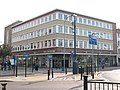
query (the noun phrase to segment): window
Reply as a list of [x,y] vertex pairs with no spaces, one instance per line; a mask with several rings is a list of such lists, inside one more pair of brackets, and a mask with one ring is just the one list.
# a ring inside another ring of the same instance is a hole
[[64,15],[64,20],[67,20],[67,15]]
[[43,42],[42,40],[41,42],[41,48],[43,48],[44,47]]
[[82,18],[79,18],[79,23],[82,23]]
[[79,41],[79,48],[83,48],[83,41]]
[[41,36],[40,35],[40,30],[37,30],[37,37]]
[[49,34],[51,34],[51,28],[48,29]]
[[86,24],[87,23],[85,18],[84,20],[83,18],[83,23]]
[[49,21],[51,21],[51,15],[49,15]]
[[69,21],[73,21],[71,16],[70,18],[69,16]]
[[69,34],[73,34],[73,28],[71,27],[69,27]]
[[37,42],[37,48],[39,48],[39,42]]
[[106,28],[106,24],[104,22],[103,27]]
[[69,40],[69,47],[73,47],[73,40]]
[[87,48],[87,41],[84,41],[84,48]]
[[65,47],[68,47],[68,40],[65,40]]
[[91,20],[88,20],[88,24],[91,25]]
[[110,44],[108,44],[108,50],[112,49],[110,48]]
[[53,26],[53,33],[56,33],[56,26],[57,25]]
[[84,36],[89,36],[87,34],[87,30],[84,29]]
[[82,29],[79,29],[79,35],[82,36]]
[[53,19],[56,19],[56,14],[53,14]]
[[59,19],[62,19],[62,14],[59,13],[58,16]]
[[36,43],[34,43],[34,49],[36,49]]
[[53,42],[53,46],[56,46],[56,39],[53,39],[52,42]]
[[33,49],[33,43],[31,43],[31,49]]
[[45,22],[47,22],[47,15],[45,18]]
[[45,35],[44,34],[43,29],[41,29],[41,36]]
[[99,26],[99,24],[96,20],[96,26]]
[[41,18],[41,23],[45,22],[44,21],[44,18]]
[[92,25],[94,26],[95,25],[95,21],[92,21]]
[[47,39],[45,42],[45,47],[47,47]]
[[102,22],[100,22],[100,27],[102,27]]
[[59,47],[63,46],[63,39],[58,39],[58,46],[61,46]]
[[47,28],[44,29],[45,35],[47,35]]
[[61,28],[63,28],[60,24],[58,27],[58,32],[60,33],[64,32],[62,31],[63,29]]
[[69,33],[68,32],[68,26],[65,26],[65,34]]
[[51,47],[51,40],[48,40],[48,47]]

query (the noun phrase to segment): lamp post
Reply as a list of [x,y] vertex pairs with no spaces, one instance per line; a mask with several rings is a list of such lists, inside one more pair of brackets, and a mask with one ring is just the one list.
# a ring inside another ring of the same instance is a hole
[[74,54],[73,67],[73,74],[77,74],[78,72],[78,63],[76,59],[76,16],[78,16],[74,14],[72,15],[74,18]]
[[65,67],[65,37],[66,39],[65,34],[65,22],[69,17],[73,17],[74,19],[74,24],[73,22],[74,26],[74,55],[73,68],[73,74],[77,74],[78,65],[77,67],[76,64],[77,66],[76,55],[76,16],[78,15],[73,14],[65,18],[64,25],[64,72],[66,68]]
[[65,60],[65,46],[66,48],[65,42],[66,34],[65,29],[66,31],[65,24],[65,23],[69,17],[72,17],[74,15],[69,15],[71,16],[67,16],[64,21],[64,57],[63,55],[64,61],[64,69],[63,70],[65,71],[65,74],[67,74],[66,72],[65,69],[66,71],[66,66],[65,63],[66,65]]

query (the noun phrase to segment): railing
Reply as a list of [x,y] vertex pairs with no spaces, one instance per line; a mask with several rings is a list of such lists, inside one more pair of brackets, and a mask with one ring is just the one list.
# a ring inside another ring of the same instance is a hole
[[89,80],[88,82],[88,76],[84,76],[84,89],[82,90],[120,90],[120,83],[114,82],[98,81]]

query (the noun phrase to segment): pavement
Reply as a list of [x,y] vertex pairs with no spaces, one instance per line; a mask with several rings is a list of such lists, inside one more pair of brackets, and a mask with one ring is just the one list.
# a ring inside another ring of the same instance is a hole
[[[1,75],[0,78],[0,82],[9,82],[24,81],[44,81],[48,80],[48,78],[47,69],[41,69],[41,70],[36,72],[34,71],[33,73],[29,72],[31,73],[27,72],[27,74],[28,74],[26,78],[23,73],[19,75],[17,77],[14,75],[12,75],[8,74],[7,76],[7,71],[4,76],[4,74],[0,74]],[[54,69],[53,71],[54,73],[53,77],[54,75],[53,79],[51,74],[50,76],[50,80],[48,81],[71,81],[72,80],[73,81],[82,81],[83,80],[83,76],[82,79],[82,80],[81,79],[81,74],[72,74],[71,69],[68,70],[67,74],[64,73],[64,71]],[[99,72],[96,72],[94,78],[94,80],[104,80],[104,79],[101,75],[101,73],[99,73],[103,71],[103,70],[107,70],[120,69],[120,67],[109,67],[107,68],[106,68],[102,70]],[[88,75],[88,79],[92,79],[91,75]],[[23,72],[22,70],[21,72]]]

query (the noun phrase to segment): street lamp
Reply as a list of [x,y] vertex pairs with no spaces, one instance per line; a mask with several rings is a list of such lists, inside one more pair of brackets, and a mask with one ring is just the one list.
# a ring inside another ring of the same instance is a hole
[[78,15],[75,14],[73,14],[67,17],[66,18],[64,22],[64,71],[65,69],[65,22],[69,17],[73,17],[74,19],[74,24],[73,22],[74,28],[74,55],[73,68],[73,74],[77,74],[77,69],[79,68],[75,65],[77,64],[76,57],[76,16]]

